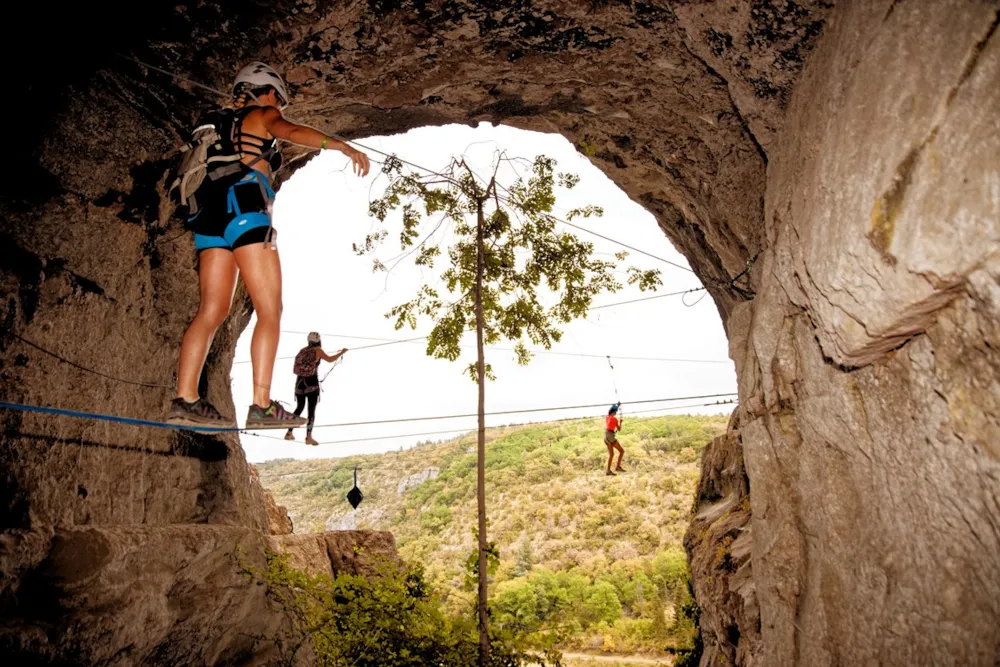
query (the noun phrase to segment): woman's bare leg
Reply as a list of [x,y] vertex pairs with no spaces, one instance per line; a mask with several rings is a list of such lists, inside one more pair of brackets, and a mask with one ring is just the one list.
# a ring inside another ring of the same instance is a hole
[[609,456],[607,467],[608,471],[611,471],[614,454],[614,450],[612,445],[607,445]]
[[228,315],[233,299],[238,271],[233,253],[223,248],[210,248],[199,252],[200,305],[197,313],[183,336],[179,363],[177,396],[190,403],[199,398],[198,385],[204,363],[216,331]]
[[618,459],[616,466],[616,469],[621,469],[622,458],[624,454],[624,450],[620,444],[616,442],[614,448],[619,452]]
[[254,383],[254,404],[264,408],[270,405],[270,388],[280,335],[280,321],[282,309],[282,290],[280,261],[277,251],[266,247],[264,243],[255,243],[234,249],[233,254],[249,293],[257,316],[257,321],[251,342],[251,355]]

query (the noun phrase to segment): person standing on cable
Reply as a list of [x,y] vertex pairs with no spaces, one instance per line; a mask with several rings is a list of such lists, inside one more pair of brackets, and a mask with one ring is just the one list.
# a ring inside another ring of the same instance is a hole
[[[312,430],[314,425],[316,408],[320,394],[320,382],[318,376],[318,368],[320,360],[335,362],[345,354],[348,348],[342,349],[334,355],[329,355],[321,349],[321,338],[319,332],[310,332],[307,337],[307,346],[301,349],[297,354],[294,362],[293,371],[297,377],[295,385],[296,408],[293,414],[297,417],[301,415],[305,406],[308,402],[308,415],[306,444],[315,446],[319,444],[312,436]],[[285,436],[285,440],[294,441],[293,429],[289,428]]]
[[[218,141],[201,143],[201,169],[208,172],[206,178],[191,178],[197,188],[197,212],[188,219],[193,228],[199,268],[200,306],[183,337],[180,353],[177,396],[171,403],[167,423],[183,425],[235,427],[235,419],[223,416],[198,393],[199,378],[215,332],[230,312],[238,275],[242,275],[258,318],[251,342],[251,356],[253,367],[253,403],[249,406],[245,429],[267,429],[300,426],[307,420],[288,413],[269,394],[278,345],[282,304],[281,268],[271,220],[272,189],[270,176],[280,165],[277,138],[306,148],[339,150],[351,159],[355,173],[366,177],[371,166],[365,154],[342,142],[314,129],[287,121],[281,114],[290,99],[282,78],[266,64],[256,61],[239,70],[232,89],[234,109],[219,126],[227,129]],[[194,134],[207,127],[200,124]]]
[[618,450],[618,461],[615,470],[619,472],[625,471],[621,464],[624,451],[617,439],[617,434],[621,429],[623,420],[619,420],[617,416],[619,408],[619,404],[613,404],[610,408],[605,423],[606,427],[604,441],[608,449],[609,456],[606,475],[613,476],[617,473],[612,471],[612,464],[615,451]]

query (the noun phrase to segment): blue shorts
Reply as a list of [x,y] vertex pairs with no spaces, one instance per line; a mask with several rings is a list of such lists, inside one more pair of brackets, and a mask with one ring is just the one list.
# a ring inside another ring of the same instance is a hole
[[227,225],[222,236],[211,236],[194,233],[195,249],[199,251],[211,248],[222,248],[231,250],[255,243],[265,243],[273,233],[270,216],[265,213],[253,212],[234,217]]
[[255,243],[262,243],[273,239],[274,234],[269,208],[274,195],[265,175],[257,170],[253,170],[229,189],[226,194],[226,207],[208,208],[202,210],[188,221],[202,231],[212,231],[211,235],[195,232],[194,237],[196,251],[212,248],[220,248],[231,250]]

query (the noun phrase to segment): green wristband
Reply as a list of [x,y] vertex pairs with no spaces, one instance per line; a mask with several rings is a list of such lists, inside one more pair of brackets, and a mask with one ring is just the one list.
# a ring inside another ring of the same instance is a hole
[[321,143],[320,150],[325,149],[328,139],[328,137],[324,137]]

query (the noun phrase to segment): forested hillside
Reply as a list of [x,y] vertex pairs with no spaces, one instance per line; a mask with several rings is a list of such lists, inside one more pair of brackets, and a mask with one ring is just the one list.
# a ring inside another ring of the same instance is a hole
[[[600,419],[490,429],[486,465],[490,539],[497,544],[500,560],[491,584],[494,621],[536,632],[540,643],[557,637],[563,648],[627,652],[686,647],[691,640],[692,620],[683,613],[689,604],[686,560],[680,543],[689,518],[702,446],[725,429],[727,417],[673,416],[627,420],[619,439],[626,451],[625,472],[611,478],[604,473],[607,456]],[[258,465],[262,481],[288,509],[297,533],[328,529],[369,528],[393,531],[404,558],[422,564],[428,577],[455,607],[467,606],[475,594],[466,584],[466,559],[473,553],[475,516],[475,433],[452,440],[380,455],[309,461],[277,460]],[[355,465],[365,501],[354,511],[344,498],[352,486]]]

